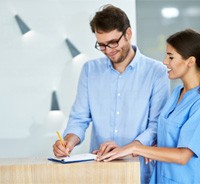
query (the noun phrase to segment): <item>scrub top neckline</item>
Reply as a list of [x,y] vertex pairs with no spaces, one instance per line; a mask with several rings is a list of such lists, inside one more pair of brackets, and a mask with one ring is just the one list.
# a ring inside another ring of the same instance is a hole
[[172,114],[175,109],[179,107],[182,103],[184,103],[186,97],[195,92],[196,89],[197,91],[200,86],[195,87],[189,90],[183,95],[182,99],[178,102],[179,96],[180,98],[181,91],[182,91],[184,87],[182,83],[181,85],[177,87],[177,89],[175,93],[180,95],[176,95],[176,97],[173,104],[172,103],[171,108],[170,106],[168,112],[165,116],[165,118],[167,118]]

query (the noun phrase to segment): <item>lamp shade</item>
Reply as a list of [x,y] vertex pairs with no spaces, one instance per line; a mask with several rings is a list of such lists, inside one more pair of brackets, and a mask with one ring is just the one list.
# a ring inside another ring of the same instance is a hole
[[19,15],[15,15],[15,18],[18,25],[22,34],[24,34],[30,31],[30,29],[20,17]]
[[51,111],[59,111],[60,110],[57,98],[56,91],[53,91],[52,95],[51,104]]
[[72,56],[73,57],[74,57],[80,54],[80,52],[72,43],[69,39],[67,39],[65,40],[68,47]]

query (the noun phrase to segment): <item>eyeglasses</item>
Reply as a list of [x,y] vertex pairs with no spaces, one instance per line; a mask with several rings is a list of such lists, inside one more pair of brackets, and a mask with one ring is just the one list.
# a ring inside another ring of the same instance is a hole
[[110,43],[104,44],[103,44],[96,42],[95,44],[95,48],[98,50],[102,51],[106,50],[106,47],[113,48],[114,48],[118,47],[119,43],[119,42],[124,35],[125,31],[126,33],[126,28],[122,33],[122,35],[118,38],[120,39],[113,41],[115,40],[108,42]]

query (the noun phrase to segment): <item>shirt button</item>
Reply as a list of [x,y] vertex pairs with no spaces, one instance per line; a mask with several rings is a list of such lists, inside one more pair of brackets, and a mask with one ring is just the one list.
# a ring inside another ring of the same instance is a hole
[[116,112],[117,115],[119,115],[119,112]]
[[122,94],[118,93],[118,97]]
[[119,131],[117,130],[113,131],[116,133]]

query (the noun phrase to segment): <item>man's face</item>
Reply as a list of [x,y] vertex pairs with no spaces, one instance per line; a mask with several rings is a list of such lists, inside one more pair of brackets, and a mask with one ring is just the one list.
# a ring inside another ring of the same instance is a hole
[[[130,39],[129,35],[127,35],[127,30],[123,31],[125,32],[119,32],[118,30],[114,30],[110,32],[95,32],[96,40],[97,38],[98,45],[108,45],[102,52],[111,60],[113,64],[121,63],[125,60],[129,53],[131,48]],[[110,48],[109,45],[115,45],[115,43],[119,43],[117,44],[119,45],[113,48]]]

